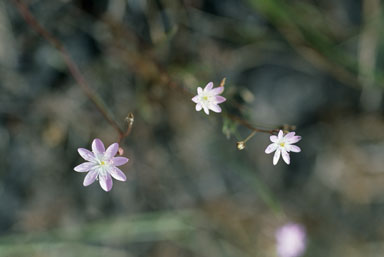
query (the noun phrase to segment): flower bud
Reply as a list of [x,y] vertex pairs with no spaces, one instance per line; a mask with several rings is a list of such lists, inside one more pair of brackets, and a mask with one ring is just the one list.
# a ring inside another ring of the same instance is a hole
[[237,142],[237,149],[239,150],[243,150],[245,147],[245,142],[244,141],[241,141]]

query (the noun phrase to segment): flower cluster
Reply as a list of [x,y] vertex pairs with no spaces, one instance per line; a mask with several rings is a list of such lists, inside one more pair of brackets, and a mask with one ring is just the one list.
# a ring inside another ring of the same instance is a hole
[[105,151],[104,143],[99,139],[94,139],[92,143],[92,152],[88,150],[83,148],[79,148],[78,151],[81,157],[87,161],[75,167],[74,170],[78,172],[88,172],[84,179],[83,185],[88,186],[92,184],[95,180],[98,180],[102,189],[108,192],[112,189],[113,184],[112,177],[120,181],[126,181],[126,177],[124,173],[117,167],[123,165],[127,163],[129,159],[124,157],[114,157],[117,153],[119,149],[119,145],[116,143],[111,144]]
[[[292,144],[294,144],[301,140],[300,136],[295,135],[295,132],[290,132],[284,135],[284,131],[280,130],[277,136],[275,135],[270,136],[271,144],[266,148],[265,153],[269,154],[275,152],[273,159],[273,163],[275,166],[278,162],[281,156],[286,164],[290,164],[290,157],[289,152],[299,152],[301,151],[300,147]],[[220,113],[222,110],[219,104],[225,102],[227,99],[220,95],[224,90],[224,85],[214,88],[213,87],[213,82],[209,82],[203,90],[201,87],[197,87],[197,95],[192,98],[192,100],[196,105],[196,111],[200,111],[203,109],[206,114],[209,115],[209,110]],[[237,146],[239,150],[244,149],[246,140],[238,142]]]
[[[75,167],[74,170],[78,172],[88,172],[84,179],[83,185],[87,186],[98,180],[103,190],[110,191],[113,185],[112,177],[120,181],[126,181],[126,176],[117,166],[125,165],[128,161],[128,158],[115,156],[119,150],[119,145],[115,142],[106,149],[105,148],[103,142],[99,139],[94,139],[92,143],[92,151],[83,148],[79,148],[78,151],[82,158],[87,161]],[[275,152],[273,159],[273,164],[276,165],[281,156],[286,163],[290,165],[290,159],[289,152],[301,152],[300,148],[294,144],[301,140],[300,136],[295,135],[295,132],[290,132],[285,135],[281,129],[276,137],[276,135],[270,136],[271,144],[266,148],[265,153],[269,154]],[[204,111],[208,116],[210,110],[219,114],[222,110],[219,104],[225,102],[226,98],[220,95],[224,90],[225,78],[219,87],[213,88],[213,82],[209,82],[203,90],[200,86],[197,89],[197,95],[192,98],[192,102],[196,103],[196,111],[204,110]],[[240,150],[245,148],[245,142],[251,137],[249,137],[244,141],[238,142],[238,147]],[[255,132],[251,135],[253,136]]]

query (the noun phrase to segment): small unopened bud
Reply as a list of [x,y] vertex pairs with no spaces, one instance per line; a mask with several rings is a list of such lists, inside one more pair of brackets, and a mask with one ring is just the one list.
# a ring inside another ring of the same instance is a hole
[[133,113],[129,113],[129,115],[124,119],[129,123],[127,124],[132,125],[134,121],[134,117]]
[[220,87],[224,87],[226,80],[226,78],[224,77],[221,82],[220,85]]
[[124,149],[121,147],[119,147],[118,152],[118,153],[121,157],[124,153]]
[[237,149],[239,150],[243,150],[245,147],[245,142],[244,141],[241,141],[237,142]]

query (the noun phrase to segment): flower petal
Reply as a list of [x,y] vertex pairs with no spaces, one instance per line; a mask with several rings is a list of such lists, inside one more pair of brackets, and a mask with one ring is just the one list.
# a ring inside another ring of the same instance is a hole
[[222,96],[215,96],[216,104],[219,104],[226,101],[226,98]]
[[83,183],[84,186],[88,186],[94,182],[98,174],[98,169],[92,169],[92,170],[88,172],[88,173],[85,177]]
[[301,148],[295,145],[287,145],[286,147],[287,151],[294,152],[301,152]]
[[93,168],[96,164],[92,162],[85,162],[81,164],[76,166],[75,168],[74,166],[74,170],[78,172],[86,172]]
[[93,140],[92,145],[92,151],[95,155],[98,154],[103,154],[105,152],[105,148],[103,142],[99,139],[97,138]]
[[198,95],[200,95],[203,91],[204,90],[200,87],[197,88]]
[[203,108],[205,113],[208,115],[209,115],[209,109],[206,107]]
[[219,86],[219,87],[216,88],[211,90],[210,92],[212,95],[216,95],[220,94],[224,91],[224,87]]
[[110,145],[107,149],[104,156],[107,159],[105,160],[109,160],[117,154],[119,147],[118,143],[114,143]]
[[90,151],[84,148],[78,148],[78,152],[82,158],[88,161],[93,162],[95,161],[95,155]]
[[274,151],[278,148],[278,145],[274,143],[271,144],[265,149],[265,153],[268,154],[272,153]]
[[211,110],[217,113],[220,113],[222,110],[220,106],[213,104],[211,104],[210,107]]
[[113,167],[109,169],[109,172],[111,176],[117,180],[122,181],[126,181],[126,179],[127,179],[125,174],[118,168],[114,167]]
[[205,86],[204,91],[210,91],[213,87],[213,82],[210,82]]
[[278,134],[278,139],[282,139],[284,134],[282,130],[280,130]]
[[289,133],[285,135],[286,140],[287,139],[293,137],[295,134],[295,132],[289,132]]
[[200,102],[199,98],[201,97],[198,95],[197,95],[193,97],[192,100],[193,102],[198,103]]
[[195,108],[197,112],[198,111],[201,111],[202,107],[203,106],[199,103],[197,103]]
[[273,165],[276,165],[278,163],[280,156],[281,151],[280,148],[278,148],[275,153],[273,159]]
[[112,157],[112,162],[114,166],[120,166],[126,164],[129,160],[128,158],[124,157],[114,157],[113,159]]
[[272,142],[277,142],[278,138],[276,135],[274,135],[270,136],[271,143]]
[[285,162],[289,165],[290,163],[290,157],[288,153],[285,149],[283,149],[281,150],[282,154],[282,157]]
[[110,191],[112,189],[113,183],[112,179],[109,173],[107,172],[102,172],[104,173],[100,173],[99,177],[99,181],[100,185],[104,191]]
[[287,139],[286,141],[287,143],[292,144],[296,143],[301,140],[301,136],[294,136],[292,137]]

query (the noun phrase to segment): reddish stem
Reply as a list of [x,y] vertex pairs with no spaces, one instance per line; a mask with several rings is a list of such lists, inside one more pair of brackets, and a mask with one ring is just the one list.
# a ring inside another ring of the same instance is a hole
[[124,138],[125,133],[123,131],[117,123],[106,110],[98,96],[94,92],[87,83],[76,64],[70,56],[64,45],[49,32],[45,29],[40,24],[32,14],[29,10],[26,5],[19,0],[12,0],[12,1],[19,11],[27,23],[39,34],[50,43],[59,51],[63,58],[65,63],[68,67],[69,71],[77,83],[81,88],[85,94],[89,99],[95,106],[105,119],[116,131],[119,135],[120,141]]

